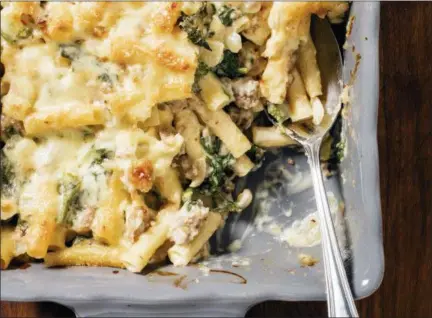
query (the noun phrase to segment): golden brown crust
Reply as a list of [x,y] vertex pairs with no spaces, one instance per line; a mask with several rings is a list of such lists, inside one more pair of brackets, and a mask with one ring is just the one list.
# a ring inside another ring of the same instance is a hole
[[153,166],[151,160],[144,160],[139,163],[133,167],[130,173],[130,177],[131,181],[135,188],[145,193],[151,190],[153,183]]
[[152,16],[153,20],[152,22],[159,31],[168,33],[172,32],[179,17],[180,16],[182,3],[180,2],[174,2],[162,4],[162,8],[156,11]]

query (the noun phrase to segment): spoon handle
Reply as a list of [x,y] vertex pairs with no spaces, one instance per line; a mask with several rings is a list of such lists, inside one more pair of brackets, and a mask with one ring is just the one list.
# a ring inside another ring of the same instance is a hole
[[311,145],[306,145],[305,148],[309,156],[309,162],[312,178],[320,225],[322,240],[323,257],[325,270],[326,289],[327,295],[328,313],[329,317],[358,317],[358,313],[355,305],[340,252],[330,211],[325,190],[321,171],[319,154],[320,152],[321,140],[318,140]]

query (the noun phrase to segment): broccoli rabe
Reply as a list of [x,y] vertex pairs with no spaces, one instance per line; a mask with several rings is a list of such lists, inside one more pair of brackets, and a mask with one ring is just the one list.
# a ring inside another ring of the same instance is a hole
[[235,161],[234,157],[229,153],[225,154],[221,154],[221,142],[218,137],[201,137],[201,143],[203,147],[206,152],[208,160],[209,170],[207,190],[211,193],[217,192],[223,184],[227,178],[226,174],[227,170],[231,168]]
[[239,18],[241,16],[241,12],[234,8],[230,7],[226,5],[223,5],[223,6],[219,8],[217,13],[219,18],[223,25],[227,26],[231,26],[235,20]]
[[221,192],[217,192],[213,197],[213,202],[214,206],[212,210],[216,212],[240,212],[242,209],[238,206],[236,202],[228,198],[227,195]]
[[209,28],[211,20],[211,15],[208,15],[207,11],[207,7],[206,3],[203,3],[200,8],[195,14],[191,15],[187,15],[182,12],[178,24],[181,29],[186,32],[190,41],[196,45],[206,48],[207,50],[211,50],[210,46],[206,40],[210,35]]
[[201,143],[207,155],[209,170],[208,176],[204,182],[197,188],[189,188],[184,191],[182,199],[184,203],[200,200],[208,207],[217,212],[232,212],[239,211],[240,209],[235,202],[231,200],[228,194],[233,189],[228,189],[232,183],[232,167],[235,162],[234,158],[230,153],[226,153],[222,147],[222,143],[220,139],[214,136],[206,136],[201,138]]
[[80,189],[81,182],[77,176],[70,174],[66,174],[58,184],[58,190],[60,197],[60,208],[57,215],[57,223],[66,224],[70,224],[74,215],[75,215],[76,211],[80,209],[80,205],[79,201],[81,192]]
[[245,76],[247,72],[246,68],[241,66],[239,59],[238,54],[232,52],[228,50],[224,50],[223,57],[222,61],[212,69],[214,73],[220,77],[228,77],[232,79]]
[[[228,195],[226,194],[220,189],[217,190],[212,193],[209,193],[205,186],[202,186],[197,188],[187,188],[184,192],[182,198],[182,202],[187,205],[188,212],[190,210],[193,204],[199,201],[204,202],[211,202],[208,204],[203,204],[208,207],[213,211],[216,212],[239,212],[241,209],[236,202],[228,198]],[[211,200],[206,200],[206,198],[209,199]]]
[[204,62],[200,61],[199,62],[197,68],[195,72],[194,82],[192,88],[192,89],[195,94],[198,94],[201,90],[198,84],[199,80],[203,77],[211,70]]

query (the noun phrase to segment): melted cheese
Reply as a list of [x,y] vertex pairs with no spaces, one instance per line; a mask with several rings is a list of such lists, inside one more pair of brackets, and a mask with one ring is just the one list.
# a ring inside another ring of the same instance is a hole
[[[174,26],[180,11],[171,4],[147,3],[102,3],[98,4],[80,3],[48,3],[44,12],[35,15],[33,19],[47,24],[43,37],[46,43],[26,46],[15,54],[7,53],[16,49],[6,42],[1,61],[8,66],[3,80],[10,83],[11,87],[9,93],[3,100],[5,114],[22,121],[29,116],[38,121],[47,121],[46,117],[60,112],[66,117],[72,117],[73,113],[93,108],[100,112],[105,108],[119,117],[126,115],[134,122],[144,121],[151,116],[151,107],[158,103],[190,97],[197,61],[198,49],[189,42],[186,35]],[[50,125],[42,130],[80,127],[83,123],[82,118],[90,116],[86,113],[75,117],[75,121],[59,122],[50,118]],[[101,124],[105,119],[98,118],[85,121],[84,125]],[[28,130],[39,133],[42,129],[34,128],[29,123]],[[10,20],[15,17],[8,11],[4,18]],[[104,29],[103,35],[99,36],[94,31]],[[131,101],[125,96],[136,96]],[[159,17],[150,24],[152,17]]]
[[[233,55],[244,49],[241,34],[256,44],[256,55],[263,53],[270,60],[263,75],[257,66],[253,76],[260,77],[263,96],[274,103],[283,97],[289,75],[282,70],[289,68],[291,53],[295,52],[302,34],[308,34],[306,17],[312,12],[323,14],[332,9],[335,16],[339,5],[321,4],[268,4],[218,3],[210,4],[167,2],[48,2],[43,5],[36,2],[5,2],[1,15],[2,40],[1,62],[6,66],[1,86],[3,110],[6,119],[17,124],[20,135],[7,136],[4,157],[11,163],[6,191],[2,191],[1,218],[5,221],[17,213],[21,222],[14,234],[16,241],[15,255],[26,253],[32,257],[43,258],[52,242],[57,227],[80,234],[92,233],[96,242],[133,249],[133,253],[140,253],[147,248],[132,242],[151,243],[152,254],[160,246],[167,246],[167,217],[153,218],[154,211],[147,206],[144,197],[151,191],[156,191],[162,196],[166,210],[175,210],[178,222],[169,226],[185,231],[172,234],[171,239],[177,243],[197,237],[200,243],[193,254],[207,249],[202,246],[220,222],[203,231],[199,225],[208,215],[220,217],[202,206],[197,211],[180,208],[184,181],[192,179],[184,172],[189,169],[196,175],[197,161],[204,167],[190,186],[200,185],[207,177],[205,151],[200,142],[201,130],[188,139],[178,127],[191,125],[187,120],[180,126],[178,119],[179,110],[188,110],[198,125],[209,128],[223,143],[222,149],[240,159],[251,146],[248,138],[222,108],[233,102],[230,78],[218,79],[222,68],[237,63]],[[212,35],[206,39],[212,50],[193,44],[197,39],[190,29],[178,23],[181,15],[203,14],[207,14],[202,23]],[[263,230],[278,234],[284,232],[267,213],[256,221]],[[196,76],[198,60],[216,68],[220,65],[219,71]],[[187,167],[191,153],[199,153],[198,159],[191,167]],[[240,194],[237,205],[251,200],[251,195],[245,200]],[[152,255],[136,255],[141,262]],[[192,85],[202,91],[196,96],[192,91]],[[266,202],[260,207],[268,209],[272,206]],[[255,64],[253,57],[248,59],[248,64]],[[63,241],[55,245],[64,248]],[[300,186],[308,186],[306,179]],[[135,238],[143,233],[144,239]]]

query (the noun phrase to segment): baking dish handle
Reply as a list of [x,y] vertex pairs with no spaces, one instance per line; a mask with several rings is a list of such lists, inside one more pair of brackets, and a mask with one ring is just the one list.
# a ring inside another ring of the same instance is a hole
[[251,304],[239,303],[218,302],[206,303],[200,302],[195,304],[191,303],[175,304],[163,304],[153,305],[133,304],[109,302],[105,302],[93,301],[95,302],[62,303],[73,310],[77,317],[244,317]]

